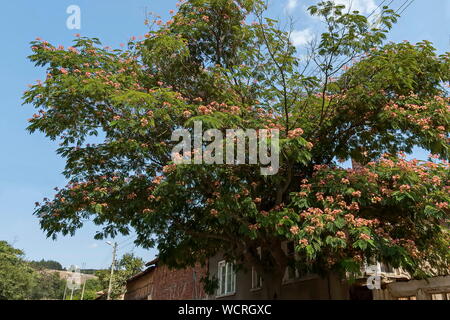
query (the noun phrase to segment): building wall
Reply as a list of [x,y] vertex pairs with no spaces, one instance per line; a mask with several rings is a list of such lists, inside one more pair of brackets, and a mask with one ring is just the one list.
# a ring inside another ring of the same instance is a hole
[[147,300],[152,297],[153,289],[153,270],[137,278],[127,282],[126,291],[124,299],[127,300]]
[[450,300],[450,275],[445,277],[437,277],[424,280],[416,280],[396,282],[389,283],[379,290],[374,290],[374,299],[377,300]]
[[[326,300],[330,299],[337,300],[344,300],[349,299],[349,287],[346,280],[341,280],[337,275],[333,274],[328,277],[322,278],[316,275],[313,275],[298,279],[284,281],[282,288],[280,299],[306,300],[310,299],[319,300]],[[251,267],[248,266],[243,269],[237,271],[236,276],[236,289],[234,294],[221,297],[215,295],[208,297],[211,299],[238,300],[248,299],[255,300],[266,299],[266,292],[264,286],[259,289],[252,289],[252,278]],[[220,254],[209,260],[209,268],[211,276],[218,276],[218,264],[222,259]]]
[[193,268],[188,268],[179,270],[175,269],[170,269],[166,266],[157,266],[154,272],[154,287],[152,299],[159,300],[186,300],[203,299],[207,297],[203,289],[203,285],[200,280],[206,273],[206,268],[199,265]]
[[200,280],[206,273],[206,267],[197,266],[193,268],[179,269],[171,269],[163,265],[156,265],[156,267],[152,267],[139,276],[131,279],[127,283],[127,291],[124,300],[184,300],[205,299],[206,295],[203,289],[203,285]]

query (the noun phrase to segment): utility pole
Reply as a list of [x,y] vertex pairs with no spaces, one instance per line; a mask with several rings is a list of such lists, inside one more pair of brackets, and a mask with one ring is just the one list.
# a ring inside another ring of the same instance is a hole
[[112,262],[111,267],[110,279],[109,282],[109,286],[107,296],[107,300],[111,300],[111,296],[112,286],[113,277],[115,265],[115,258],[116,254],[117,244],[115,241],[113,245],[110,241],[106,243],[113,246]]
[[[83,286],[81,296],[81,300],[83,300],[85,291],[86,279],[87,281],[86,277],[83,283]],[[83,262],[82,267],[82,269],[85,269],[86,263]],[[81,280],[83,280],[83,274],[81,274]]]
[[83,300],[85,291],[86,279],[83,283],[82,293],[81,296],[81,300]]
[[64,291],[63,300],[66,300],[67,284],[67,279],[65,279],[65,287]]
[[72,286],[70,300],[73,300],[74,288],[74,286]]

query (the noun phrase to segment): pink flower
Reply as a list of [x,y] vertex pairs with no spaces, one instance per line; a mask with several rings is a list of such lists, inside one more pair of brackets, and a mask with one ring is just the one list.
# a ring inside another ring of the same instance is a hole
[[183,116],[186,118],[189,118],[192,114],[190,111],[186,110],[183,112]]
[[149,122],[148,121],[146,118],[142,118],[140,121],[142,127],[143,126],[144,127],[148,125]]
[[440,209],[448,209],[449,206],[447,202],[442,202],[440,203],[436,203],[436,206]]
[[152,181],[153,183],[158,185],[159,184],[160,184],[163,178],[163,176],[159,176],[155,177]]
[[355,197],[359,197],[357,198],[361,197],[361,191],[354,191],[356,192],[352,192],[352,196]]
[[355,202],[352,202],[350,206],[347,208],[350,210],[355,210],[355,211],[359,210],[359,204]]
[[250,230],[258,230],[260,228],[260,224],[252,224],[248,226]]
[[305,229],[306,232],[310,234],[314,233],[314,232],[316,228],[313,226],[307,226]]
[[433,176],[432,178],[432,182],[436,185],[440,185],[441,183],[441,179],[437,176]]
[[299,227],[297,226],[293,226],[290,228],[290,232],[294,235],[297,235],[299,232]]
[[361,233],[359,237],[361,240],[370,240],[371,238],[371,236],[363,233]]
[[382,201],[382,198],[377,196],[375,198],[374,196],[371,200],[372,203],[378,203]]
[[346,234],[342,231],[338,231],[336,234],[337,237],[342,239],[346,239]]
[[304,133],[303,129],[299,128],[297,128],[288,132],[288,138],[292,139],[300,136]]
[[65,68],[61,68],[59,69],[61,73],[66,74],[68,74],[68,72]]
[[169,173],[175,170],[176,169],[176,165],[174,164],[169,164],[171,165],[167,165],[163,167],[163,172],[165,173]]
[[307,246],[309,243],[307,239],[301,239],[299,242],[299,244],[303,246]]
[[198,107],[198,111],[203,114],[211,114],[213,111],[209,108],[206,106],[202,105]]
[[404,184],[406,185],[401,185],[400,187],[400,191],[405,192],[403,191],[407,191],[411,189],[410,185],[408,185]]

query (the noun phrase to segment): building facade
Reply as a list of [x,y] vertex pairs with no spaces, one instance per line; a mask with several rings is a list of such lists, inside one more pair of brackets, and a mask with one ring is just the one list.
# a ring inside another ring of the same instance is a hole
[[[265,285],[261,278],[251,266],[246,266],[237,271],[232,264],[225,261],[220,254],[209,260],[209,268],[210,276],[215,277],[218,281],[218,288],[215,294],[209,296],[208,299],[231,300],[262,300],[267,298]],[[313,274],[305,276],[300,276],[295,271],[288,268],[285,273],[283,280],[280,299],[311,300],[344,300],[349,299],[349,287],[346,280],[341,280],[339,276],[335,274],[331,274],[324,278]]]
[[171,269],[164,265],[161,265],[156,259],[146,264],[147,269],[131,278],[127,280],[125,300],[193,300],[206,299],[206,295],[203,289],[201,278],[206,275],[206,268],[199,265],[192,267],[179,270],[177,269]]
[[[220,253],[209,260],[206,266],[198,266],[178,270],[159,264],[157,259],[146,264],[147,269],[131,278],[127,282],[127,289],[124,300],[262,300],[267,299],[267,291],[261,276],[250,266],[242,266],[238,271],[233,263],[227,262]],[[350,283],[349,275],[345,276],[332,273],[324,277],[315,274],[301,275],[294,269],[288,266],[284,275],[279,299],[290,300],[450,300],[450,276],[433,278],[425,280],[411,280],[409,274],[401,269],[392,268],[381,263],[377,263],[371,266],[366,266],[356,278],[354,282]],[[211,278],[217,279],[217,290],[209,295],[205,293],[201,279],[207,275]],[[289,250],[285,243],[285,250]]]

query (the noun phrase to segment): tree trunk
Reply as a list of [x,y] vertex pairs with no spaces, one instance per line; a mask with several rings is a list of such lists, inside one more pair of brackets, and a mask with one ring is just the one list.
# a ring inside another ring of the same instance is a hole
[[266,273],[263,276],[263,285],[266,291],[266,299],[269,300],[276,300],[281,299],[282,282],[283,278],[284,272],[281,272],[281,270],[277,270],[276,272]]

